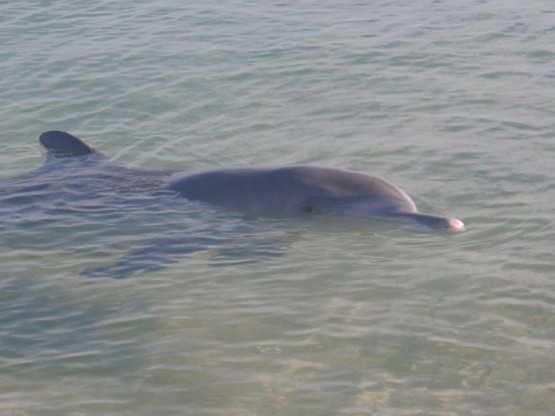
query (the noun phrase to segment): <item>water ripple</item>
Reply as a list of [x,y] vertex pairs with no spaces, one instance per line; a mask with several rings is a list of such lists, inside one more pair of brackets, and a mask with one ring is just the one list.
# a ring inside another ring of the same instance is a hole
[[[421,210],[460,217],[468,225],[465,234],[441,235],[342,223],[303,222],[290,219],[252,219],[194,204],[179,206],[174,200],[136,191],[116,181],[107,193],[91,180],[71,189],[47,185],[20,181],[0,191],[0,306],[0,414],[116,413],[121,414],[340,414],[554,414],[553,387],[554,296],[553,273],[553,130],[553,14],[550,2],[390,2],[219,2],[91,2],[62,0],[54,2],[4,2],[0,7],[0,99],[2,103],[2,181],[39,168],[45,155],[35,140],[42,130],[65,129],[82,136],[97,149],[121,162],[159,169],[197,169],[221,166],[315,163],[359,170],[389,178],[413,196]],[[164,268],[130,280],[88,279],[79,274],[86,268],[111,267],[127,255],[139,256],[152,246],[178,250],[184,239],[198,248]]]

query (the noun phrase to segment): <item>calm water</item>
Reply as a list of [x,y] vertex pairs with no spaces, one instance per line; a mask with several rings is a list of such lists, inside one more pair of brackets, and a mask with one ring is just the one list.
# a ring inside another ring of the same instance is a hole
[[[196,169],[234,165],[271,165],[310,163],[360,170],[387,178],[405,188],[423,211],[463,218],[469,231],[456,235],[284,219],[254,219],[197,205],[144,206],[140,200],[121,205],[23,204],[0,205],[0,415],[11,415],[543,415],[555,415],[555,169],[555,15],[552,1],[380,1],[376,2],[292,1],[123,2],[62,0],[0,3],[0,114],[1,126],[0,179],[10,178],[37,168],[45,157],[36,137],[46,129],[68,130],[122,163],[155,168]],[[113,264],[127,252],[166,236],[194,239],[210,236],[221,240],[161,270],[121,280],[83,277],[83,269]]]

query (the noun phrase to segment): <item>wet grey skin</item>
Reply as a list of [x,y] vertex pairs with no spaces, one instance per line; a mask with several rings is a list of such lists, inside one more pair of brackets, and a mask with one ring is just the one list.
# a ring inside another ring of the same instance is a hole
[[[209,170],[200,172],[171,172],[125,168],[124,178],[130,173],[144,175],[147,181],[149,175],[156,178],[154,182],[164,190],[170,190],[189,200],[200,201],[227,209],[255,215],[332,215],[379,219],[434,229],[440,229],[456,232],[465,231],[463,222],[455,218],[418,213],[415,204],[409,196],[397,186],[379,178],[362,173],[332,168],[313,166],[289,166],[274,168],[237,168]],[[104,160],[108,160],[78,138],[67,133],[58,131],[47,131],[40,136],[40,140],[47,150],[50,158],[61,158],[94,155]],[[121,166],[114,163],[120,171]]]

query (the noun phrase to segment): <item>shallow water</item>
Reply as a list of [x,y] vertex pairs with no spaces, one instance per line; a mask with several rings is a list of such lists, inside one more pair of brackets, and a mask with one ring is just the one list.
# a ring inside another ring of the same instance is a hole
[[[146,204],[123,193],[118,204],[92,199],[89,205],[13,203],[0,206],[0,415],[171,415],[551,415],[555,413],[555,329],[554,202],[555,111],[554,102],[555,27],[551,1],[393,2],[196,2],[92,2],[64,1],[8,2],[0,5],[0,73],[1,133],[0,180],[23,174],[41,166],[45,154],[36,139],[43,130],[68,130],[119,162],[158,169],[196,169],[231,166],[310,163],[359,170],[387,178],[408,192],[422,211],[459,217],[467,224],[467,232],[451,236],[341,221],[336,224],[287,218],[249,218],[198,204]],[[206,246],[164,268],[123,279],[87,278],[81,274],[86,268],[107,266],[151,241],[184,236]]]

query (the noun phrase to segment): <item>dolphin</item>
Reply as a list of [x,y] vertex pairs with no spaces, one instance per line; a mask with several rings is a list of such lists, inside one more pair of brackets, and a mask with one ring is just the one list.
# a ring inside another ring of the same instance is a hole
[[[408,224],[417,228],[461,232],[465,230],[464,222],[455,218],[419,213],[413,200],[397,186],[377,177],[358,172],[333,168],[306,165],[279,167],[213,169],[197,172],[145,169],[129,167],[112,160],[73,135],[60,131],[46,131],[38,138],[48,154],[42,167],[18,177],[0,180],[0,216],[7,214],[25,226],[29,223],[25,218],[37,219],[36,210],[41,209],[42,218],[69,214],[69,219],[78,223],[81,215],[97,215],[113,222],[141,217],[145,211],[164,214],[168,205],[176,204],[182,198],[253,216],[296,216],[300,218],[312,216],[333,216],[356,217],[393,223]],[[114,266],[89,270],[88,275],[116,273],[122,278],[138,270],[156,270],[162,264],[177,260],[179,254],[195,252],[222,242],[221,235],[206,233],[201,235],[174,239],[160,239],[145,248],[132,252]]]
[[[161,171],[120,167],[122,171],[156,179],[152,182],[163,191],[172,191],[189,200],[204,202],[227,209],[255,215],[336,215],[387,220],[423,226],[432,229],[442,229],[454,232],[465,231],[464,223],[456,218],[419,213],[414,202],[402,189],[383,179],[363,173],[335,168],[305,165],[283,167],[239,168],[216,169],[196,172]],[[86,156],[94,156],[105,163],[108,159],[78,138],[68,133],[60,131],[48,131],[40,135],[40,141],[47,151],[49,159]],[[112,161],[108,166],[117,167]]]
[[168,187],[187,199],[202,201],[236,211],[258,214],[278,215],[282,214],[303,215],[338,215],[364,218],[381,219],[423,226],[432,229],[443,229],[455,232],[465,231],[463,221],[455,218],[419,213],[413,200],[401,189],[395,185],[382,179],[362,173],[334,168],[301,165],[275,168],[239,168],[211,170],[195,173],[175,173],[168,179]]

